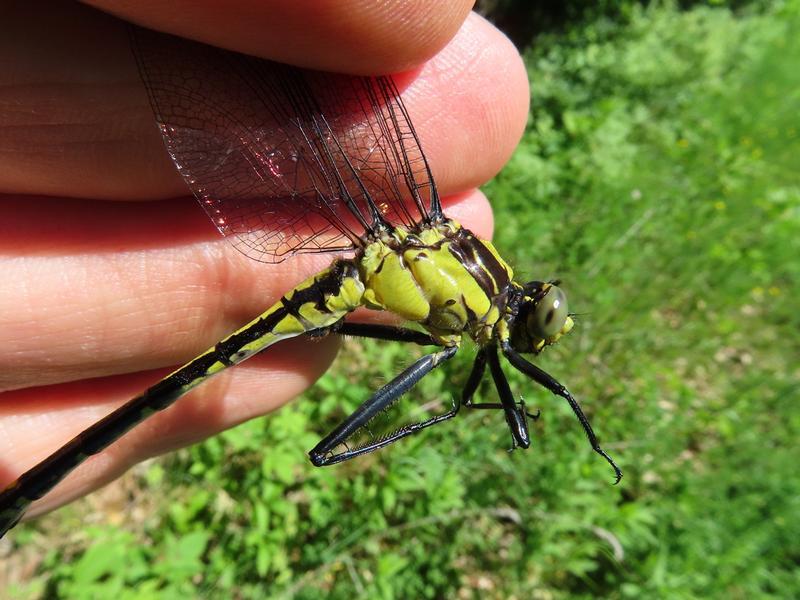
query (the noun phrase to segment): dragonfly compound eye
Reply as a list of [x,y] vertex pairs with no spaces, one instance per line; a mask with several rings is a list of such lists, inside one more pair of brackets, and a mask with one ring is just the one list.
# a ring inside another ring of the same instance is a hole
[[531,334],[542,339],[549,339],[560,333],[564,327],[569,316],[568,305],[565,293],[557,286],[551,285],[543,297],[539,300],[534,309],[529,315],[527,321],[528,329]]

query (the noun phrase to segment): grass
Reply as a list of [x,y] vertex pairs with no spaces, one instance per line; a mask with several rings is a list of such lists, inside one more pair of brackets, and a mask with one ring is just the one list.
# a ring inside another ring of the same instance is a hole
[[[800,123],[796,113],[800,97],[800,4],[795,1],[738,11],[700,6],[682,12],[669,5],[633,10],[621,21],[599,19],[539,38],[527,55],[534,104],[527,134],[509,166],[486,189],[496,209],[497,245],[523,278],[561,278],[579,318],[577,329],[538,360],[581,400],[605,446],[620,462],[626,478],[613,488],[611,470],[588,447],[570,409],[515,375],[511,385],[542,411],[531,451],[508,454],[509,437],[499,414],[471,414],[360,460],[324,471],[309,467],[304,452],[349,409],[410,360],[407,348],[349,341],[340,361],[302,400],[268,419],[254,421],[125,476],[142,500],[134,524],[120,518],[86,529],[78,526],[92,499],[16,531],[17,554],[40,559],[36,575],[8,590],[15,597],[170,597],[497,598],[762,598],[800,597],[800,482],[795,441],[800,438],[800,318],[796,309],[800,277]],[[423,381],[419,396],[448,402],[469,371],[467,355]]]

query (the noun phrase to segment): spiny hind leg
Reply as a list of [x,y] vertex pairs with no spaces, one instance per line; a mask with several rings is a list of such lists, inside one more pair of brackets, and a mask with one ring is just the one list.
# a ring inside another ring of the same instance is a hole
[[334,333],[348,336],[416,344],[425,346],[429,345],[440,346],[431,335],[424,332],[402,327],[375,324],[351,323],[342,319],[330,327],[310,331],[309,335],[317,337]]
[[347,448],[344,452],[333,454],[334,449],[341,445],[345,445],[348,440],[359,431],[368,427],[369,422],[377,415],[391,406],[403,394],[408,391],[435,368],[456,354],[459,346],[451,346],[421,358],[376,392],[308,453],[314,466],[326,466],[347,460],[363,454],[377,450],[413,433],[451,418],[457,413],[457,407],[447,413],[419,422],[406,425],[390,435],[354,449]]

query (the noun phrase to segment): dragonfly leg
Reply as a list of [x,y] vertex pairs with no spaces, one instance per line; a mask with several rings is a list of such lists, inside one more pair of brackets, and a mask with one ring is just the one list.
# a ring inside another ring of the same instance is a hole
[[471,401],[484,374],[486,365],[486,348],[480,348],[475,358],[472,369],[461,395],[461,401],[464,406],[472,408],[479,408],[479,406]]
[[615,484],[619,482],[622,477],[622,472],[611,457],[601,448],[594,432],[589,422],[576,399],[570,393],[567,389],[550,375],[535,365],[529,362],[513,349],[507,340],[501,343],[503,353],[515,368],[552,393],[565,399],[580,422],[584,430],[593,450],[604,458],[612,467],[615,473]]
[[527,423],[524,402],[516,403],[512,392],[498,360],[496,347],[491,347],[486,350],[487,357],[491,374],[500,398],[502,407],[504,411],[507,423],[512,435],[512,450],[517,446],[527,449],[530,445],[530,438]]
[[[476,357],[472,372],[471,372],[462,394],[462,403],[465,408],[476,409],[505,410],[505,406],[501,403],[479,403],[473,402],[473,396],[476,389],[484,374],[486,363],[486,349],[481,349]],[[536,413],[525,412],[526,416],[536,421],[540,416],[540,411],[537,409]],[[521,410],[525,409],[524,401],[520,400],[518,405]]]
[[357,448],[347,450],[339,454],[331,455],[332,450],[345,442],[358,431],[366,426],[374,417],[387,408],[435,368],[456,354],[459,346],[451,346],[421,358],[376,392],[308,453],[314,466],[326,466],[347,460],[383,447],[420,430],[453,417],[457,412],[457,408],[422,422],[407,425],[387,437]]
[[[485,371],[486,361],[486,348],[481,348],[476,356],[472,370],[462,393],[461,403],[465,408],[476,409],[504,410],[505,406],[501,403],[477,403],[473,402],[473,396],[482,378]],[[536,413],[525,412],[526,416],[534,420],[538,419],[540,415],[540,411],[538,409]],[[518,405],[523,411],[525,407],[524,403],[521,399]]]
[[409,343],[414,343],[420,345],[440,345],[429,334],[416,330],[400,327],[374,324],[352,323],[342,321],[333,328],[333,332],[342,335]]

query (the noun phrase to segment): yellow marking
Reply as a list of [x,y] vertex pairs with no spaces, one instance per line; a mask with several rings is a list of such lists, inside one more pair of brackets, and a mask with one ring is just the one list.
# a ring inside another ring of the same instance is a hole
[[[299,312],[303,316],[303,320],[289,314],[280,319],[271,329],[259,338],[241,346],[229,359],[229,363],[216,360],[208,367],[205,373],[181,387],[182,393],[188,392],[211,376],[227,368],[232,364],[236,364],[282,340],[300,335],[308,330],[305,322],[310,322],[314,328],[330,326],[361,304],[364,286],[358,279],[346,278],[337,292],[324,299],[326,306],[331,310],[330,314],[316,309],[312,301],[301,306]],[[198,356],[194,360],[216,354],[218,345],[224,344],[252,327],[261,325],[261,321],[267,319],[277,311],[285,308],[283,298],[257,317],[225,338],[213,347]],[[302,282],[284,296],[290,300],[300,291],[311,287],[321,279],[329,275],[331,269],[326,269]],[[183,369],[185,365],[172,372],[171,376]]]
[[499,320],[500,316],[500,312],[497,306],[493,305],[490,310],[486,315],[484,320],[488,324],[493,325]]
[[[484,342],[491,341],[493,327],[500,317],[500,312],[475,278],[449,250],[449,236],[461,229],[456,221],[447,221],[437,226],[411,234],[399,227],[390,238],[370,244],[366,249],[358,267],[366,287],[360,301],[368,308],[393,312],[406,320],[420,322],[437,340],[448,345],[456,343],[470,324],[470,314],[478,321],[470,335]],[[406,240],[412,237],[418,238],[419,244],[408,247],[400,256],[386,244]],[[491,243],[480,240],[510,277],[514,274]],[[498,283],[484,267],[487,276],[493,281],[495,290],[499,292]]]
[[489,311],[480,322],[476,330],[471,333],[478,344],[488,344],[491,340],[493,336],[495,326],[498,322],[500,318],[500,310],[493,304]]
[[362,299],[365,292],[365,286],[361,281],[355,278],[349,277],[343,281],[338,294],[330,297],[326,305],[334,312],[345,313],[350,311],[362,304]]
[[562,328],[560,332],[560,335],[565,335],[571,331],[573,329],[574,325],[574,320],[570,317],[568,316],[563,327]]
[[432,228],[421,231],[418,235],[420,240],[424,245],[432,246],[440,242],[445,239],[443,234],[437,230]]
[[497,336],[500,341],[508,341],[510,337],[510,332],[508,327],[508,323],[506,319],[502,319],[496,324],[495,329]]
[[394,312],[406,320],[419,322],[427,318],[430,308],[413,274],[407,267],[403,258],[384,245],[377,243],[372,246],[380,246],[371,253],[367,261],[366,253],[362,273],[367,288],[363,295],[364,302],[370,308]]
[[[207,369],[205,377],[201,377],[200,381],[204,380],[205,378],[215,374],[227,368],[226,364],[219,361],[216,361]],[[195,385],[195,381],[191,382],[193,387]]]
[[405,252],[404,256],[419,286],[424,290],[430,306],[430,315],[427,320],[433,327],[455,331],[462,331],[468,323],[468,311],[481,318],[488,313],[492,306],[491,300],[481,288],[478,283],[465,267],[449,250],[449,242],[443,244],[439,250],[411,249]]
[[322,312],[318,310],[315,302],[308,302],[301,305],[297,310],[297,311],[301,318],[311,323],[315,323],[324,322],[330,315],[326,312]]
[[454,332],[451,330],[446,330],[438,329],[426,323],[425,328],[439,345],[446,346],[459,346],[462,339],[462,332]]

